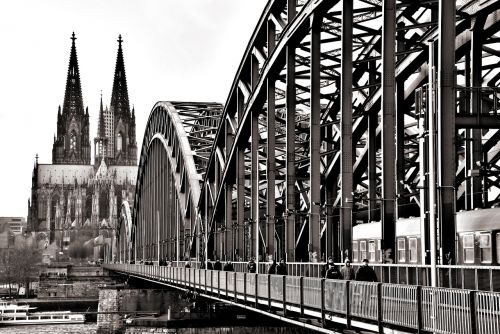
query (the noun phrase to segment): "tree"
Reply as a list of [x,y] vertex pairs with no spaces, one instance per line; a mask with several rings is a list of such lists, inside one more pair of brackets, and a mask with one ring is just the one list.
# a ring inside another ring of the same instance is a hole
[[14,249],[10,248],[5,249],[0,249],[0,282],[3,284],[8,284],[9,288],[9,297],[11,297],[11,289],[14,282],[14,262],[13,255]]
[[0,280],[5,284],[9,284],[9,297],[11,294],[11,289],[13,284],[20,286],[24,285],[29,295],[29,290],[30,282],[37,279],[39,274],[39,269],[38,265],[41,261],[41,252],[33,246],[24,244],[16,248],[11,248],[3,249],[0,255],[0,262],[1,266],[0,275]]
[[13,272],[15,276],[14,278],[16,282],[19,286],[24,285],[26,288],[26,297],[29,293],[30,282],[39,278],[39,265],[41,262],[41,251],[33,246],[24,244],[18,248],[17,247],[13,253],[14,266],[13,264]]

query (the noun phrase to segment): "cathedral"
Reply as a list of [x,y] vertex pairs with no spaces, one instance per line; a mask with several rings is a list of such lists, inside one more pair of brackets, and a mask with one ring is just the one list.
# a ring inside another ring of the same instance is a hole
[[94,139],[94,163],[91,162],[91,142],[89,132],[89,110],[84,107],[75,41],[76,37],[73,33],[63,106],[58,108],[57,117],[57,131],[54,137],[52,152],[52,164],[39,164],[37,155],[32,174],[31,197],[28,202],[28,230],[32,232],[41,248],[54,250],[50,257],[80,258],[99,259],[105,257],[112,259],[115,252],[115,231],[122,201],[128,201],[132,206],[137,173],[137,153],[135,113],[129,102],[121,35],[118,39],[118,48],[110,106],[103,108],[102,96],[99,110],[97,135]]

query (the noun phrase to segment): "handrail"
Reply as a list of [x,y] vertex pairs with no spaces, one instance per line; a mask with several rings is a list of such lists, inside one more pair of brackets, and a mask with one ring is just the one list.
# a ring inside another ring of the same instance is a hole
[[500,312],[495,311],[500,304],[500,293],[484,292],[461,289],[437,288],[409,285],[337,280],[236,272],[228,272],[177,267],[162,267],[151,265],[119,264],[103,264],[104,268],[125,274],[156,281],[181,289],[195,289],[204,296],[238,305],[245,304],[247,308],[261,309],[262,306],[268,309],[271,316],[276,309],[283,311],[283,314],[294,313],[319,319],[322,324],[340,321],[350,326],[381,331],[385,328],[437,332],[444,334],[470,333],[475,334],[498,332],[500,321]]

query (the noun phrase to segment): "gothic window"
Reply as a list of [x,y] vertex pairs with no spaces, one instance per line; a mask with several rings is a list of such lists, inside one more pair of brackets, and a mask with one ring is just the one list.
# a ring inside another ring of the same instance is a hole
[[74,130],[70,132],[70,138],[69,142],[70,150],[76,150],[76,134]]
[[122,149],[122,142],[123,140],[121,132],[120,131],[117,135],[116,140],[116,147],[117,151],[121,151]]

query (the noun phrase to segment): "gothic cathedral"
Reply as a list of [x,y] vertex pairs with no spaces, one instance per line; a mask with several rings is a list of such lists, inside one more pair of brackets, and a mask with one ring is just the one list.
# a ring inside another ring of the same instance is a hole
[[132,206],[137,172],[137,153],[135,111],[130,109],[121,36],[118,39],[118,48],[110,107],[104,108],[101,95],[97,134],[94,140],[94,164],[91,163],[91,145],[89,133],[89,109],[84,107],[74,33],[73,33],[63,106],[58,108],[57,119],[57,132],[55,136],[52,151],[52,164],[43,164],[38,162],[38,155],[35,163],[32,176],[31,198],[28,202],[28,227],[36,238],[38,245],[47,250],[45,255],[49,260],[76,259],[98,259],[106,257],[111,260],[115,252],[115,231],[120,214],[120,208],[123,201],[128,201]]

